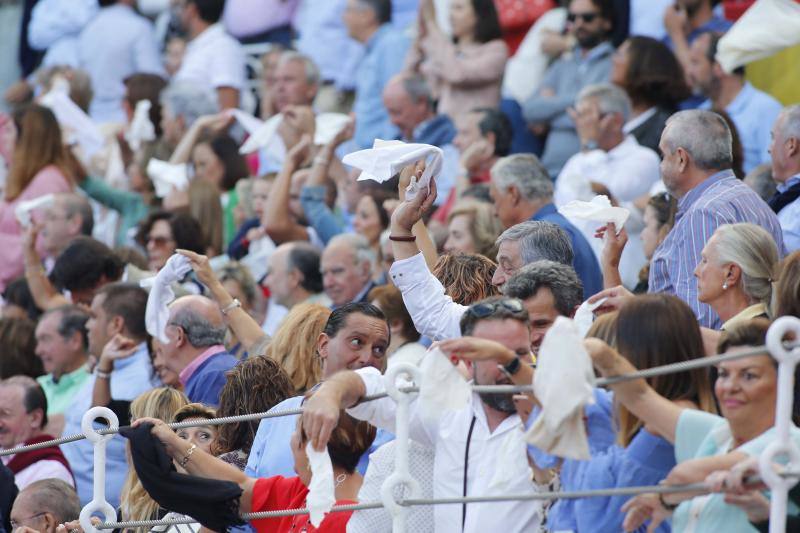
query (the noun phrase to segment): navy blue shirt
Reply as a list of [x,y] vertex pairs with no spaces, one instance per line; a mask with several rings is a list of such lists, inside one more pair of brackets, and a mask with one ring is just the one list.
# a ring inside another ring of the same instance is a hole
[[216,408],[219,404],[220,393],[226,382],[226,372],[235,366],[239,361],[225,350],[213,355],[201,364],[191,375],[185,385],[185,392],[190,401],[204,404]]
[[530,218],[534,221],[544,221],[558,225],[568,233],[571,239],[574,253],[573,266],[584,287],[584,299],[589,297],[603,290],[603,280],[599,264],[593,250],[580,231],[558,212],[554,204],[550,203],[541,208],[538,212]]

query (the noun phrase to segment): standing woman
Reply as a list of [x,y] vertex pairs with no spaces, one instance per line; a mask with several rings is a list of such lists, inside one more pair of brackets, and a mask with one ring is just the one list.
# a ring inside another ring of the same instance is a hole
[[436,21],[436,15],[432,0],[423,0],[421,4],[417,38],[410,50],[406,60],[406,70],[421,74],[425,76],[438,102],[438,112],[452,116],[480,107],[497,108],[500,101],[502,80],[509,49],[503,41],[497,12],[493,0],[449,0],[449,15],[452,31],[452,38],[446,35]]
[[[21,202],[28,201],[52,193],[70,192],[74,185],[79,166],[63,143],[60,127],[53,113],[47,108],[37,105],[31,105],[22,108],[15,113],[13,118],[15,133],[12,157],[0,207],[0,249],[4,258],[0,262],[0,291],[4,290],[8,283],[23,273],[23,231],[14,212]],[[35,222],[39,218],[33,213]]]

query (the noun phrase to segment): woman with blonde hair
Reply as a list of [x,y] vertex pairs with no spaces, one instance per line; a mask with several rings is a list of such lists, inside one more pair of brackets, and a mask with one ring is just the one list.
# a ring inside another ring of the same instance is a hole
[[491,259],[496,257],[497,251],[496,241],[503,230],[501,222],[495,214],[493,206],[487,203],[475,200],[466,199],[458,201],[448,215],[447,221],[448,227],[448,236],[443,249],[449,253],[460,252],[470,254],[481,254]]
[[[0,263],[0,291],[4,290],[7,284],[23,273],[23,229],[15,213],[20,203],[50,194],[70,192],[82,171],[80,166],[64,145],[60,128],[53,113],[47,108],[37,105],[31,105],[22,108],[15,113],[12,121],[0,124],[0,128],[8,130],[13,143],[8,173],[0,208],[0,247],[3,251],[3,259]],[[34,221],[41,222],[42,209],[32,213]],[[40,255],[45,251],[40,249]]]
[[329,308],[316,304],[301,304],[293,307],[289,313],[284,319],[266,350],[266,356],[278,362],[288,375],[298,395],[308,390],[319,382],[321,378],[321,363],[318,356],[309,356],[316,352],[317,341],[324,328],[331,313]]
[[[165,420],[172,420],[176,412],[188,404],[188,399],[181,391],[167,387],[159,387],[143,393],[130,404],[130,415],[132,421],[142,418],[157,418]],[[149,495],[142,485],[134,468],[130,466],[125,481],[122,487],[119,514],[122,521],[160,519],[168,512],[162,509]]]

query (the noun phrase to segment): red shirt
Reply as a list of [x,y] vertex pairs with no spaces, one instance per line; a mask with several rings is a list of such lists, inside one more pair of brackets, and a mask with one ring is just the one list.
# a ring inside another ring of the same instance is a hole
[[[301,508],[305,507],[308,490],[299,477],[285,478],[281,476],[258,479],[253,489],[252,506],[252,512],[270,511]],[[317,529],[309,521],[309,515],[301,515],[255,520],[250,523],[260,533],[287,533],[294,532],[345,533],[347,523],[353,511],[328,513]],[[344,500],[335,502],[337,505],[352,504],[357,502]]]

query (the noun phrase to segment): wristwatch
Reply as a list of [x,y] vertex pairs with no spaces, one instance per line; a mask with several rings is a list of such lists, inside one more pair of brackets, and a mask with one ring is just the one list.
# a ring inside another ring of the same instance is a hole
[[240,308],[241,306],[241,302],[236,298],[234,298],[232,302],[227,305],[223,308],[220,309],[223,315],[227,316],[227,314],[231,311],[236,308]]

